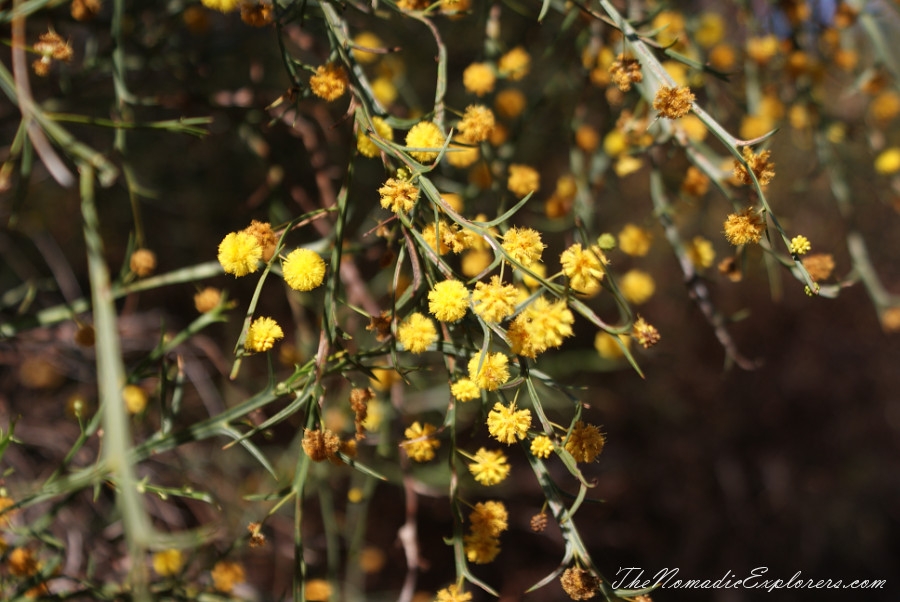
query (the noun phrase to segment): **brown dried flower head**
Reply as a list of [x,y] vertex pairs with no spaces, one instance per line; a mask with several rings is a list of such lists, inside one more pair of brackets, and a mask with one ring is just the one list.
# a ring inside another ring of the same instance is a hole
[[314,430],[306,429],[303,440],[301,445],[305,453],[315,462],[320,462],[335,457],[336,453],[340,450],[341,444],[340,437],[328,429],[321,430],[317,429]]
[[131,255],[129,264],[130,270],[139,277],[145,277],[150,275],[155,271],[157,263],[155,254],[151,251],[147,249],[138,249]]
[[360,440],[365,438],[365,427],[363,426],[368,414],[368,404],[375,395],[374,391],[370,388],[353,388],[350,393],[350,404],[351,408],[354,413],[354,423],[356,432],[355,439]]
[[893,333],[900,332],[900,306],[896,306],[885,309],[881,316],[881,322],[883,330],[887,333]]
[[641,345],[646,349],[651,347],[658,343],[661,337],[658,330],[654,326],[650,324],[642,317],[638,316],[637,320],[633,326],[634,336]]
[[568,596],[574,600],[585,600],[593,598],[597,593],[599,588],[600,579],[587,570],[577,567],[570,567],[564,571],[560,579],[561,586]]
[[243,231],[253,236],[258,242],[263,251],[262,258],[263,262],[268,262],[274,255],[278,240],[278,238],[272,228],[271,224],[267,222],[261,222],[256,220],[252,220],[250,225]]
[[78,21],[87,21],[93,19],[99,12],[101,8],[101,4],[100,0],[73,0],[70,9],[71,14],[73,18]]
[[198,312],[202,313],[206,313],[217,307],[221,300],[222,294],[220,289],[213,287],[206,287],[194,295],[194,304]]
[[804,267],[807,271],[814,282],[819,282],[828,279],[831,275],[835,267],[835,263],[832,254],[819,253],[806,256],[801,260]]
[[391,326],[392,320],[391,313],[383,310],[379,316],[370,316],[370,321],[366,328],[367,331],[375,333],[376,340],[383,341],[390,337],[391,333]]
[[621,53],[612,64],[609,69],[612,81],[621,91],[626,92],[630,90],[633,83],[638,83],[643,81],[643,77],[640,62],[635,58]]
[[266,542],[266,536],[261,531],[262,525],[258,522],[252,522],[247,525],[247,530],[250,535],[249,543],[249,547],[254,548],[263,546]]
[[743,275],[738,262],[734,256],[729,256],[722,260],[718,265],[719,272],[726,276],[731,282],[740,282]]
[[688,87],[677,87],[661,86],[655,96],[652,106],[661,116],[670,119],[677,119],[683,117],[689,113],[695,98]]
[[66,62],[71,60],[73,52],[67,41],[63,39],[60,35],[53,31],[49,31],[40,35],[38,42],[34,44],[34,50],[39,54],[45,57],[50,57],[53,59]]
[[709,178],[699,169],[693,165],[688,167],[685,177],[681,185],[681,190],[685,193],[695,197],[702,197],[708,192],[710,184]]
[[[742,154],[745,162],[761,185],[764,186],[770,183],[775,174],[774,169],[775,165],[770,159],[770,150],[761,151],[757,156],[749,147],[743,147]],[[733,174],[739,183],[746,185],[752,184],[752,179],[746,167],[739,160],[734,160]]]
[[273,22],[273,9],[272,4],[265,2],[244,2],[240,8],[242,22],[254,27],[263,27]]
[[94,346],[95,342],[95,331],[92,325],[81,325],[75,333],[74,340],[77,345],[84,348],[89,348]]
[[543,532],[546,528],[548,524],[548,516],[546,512],[542,512],[537,514],[533,515],[530,521],[530,527],[532,531],[537,532]]

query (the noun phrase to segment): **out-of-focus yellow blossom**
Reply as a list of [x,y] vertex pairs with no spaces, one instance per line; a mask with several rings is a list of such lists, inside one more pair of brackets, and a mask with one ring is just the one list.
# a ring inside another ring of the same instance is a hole
[[639,157],[628,155],[619,157],[614,166],[614,171],[618,177],[623,178],[640,170],[643,165],[643,160]]
[[461,263],[461,271],[463,275],[472,278],[480,274],[489,267],[493,260],[493,255],[491,251],[483,249],[475,249],[469,251],[463,255]]
[[11,551],[6,559],[6,563],[9,571],[12,575],[20,577],[29,577],[35,575],[41,568],[41,564],[30,549],[19,547]]
[[[360,129],[357,138],[357,149],[363,155],[370,158],[374,158],[380,154],[380,149],[372,140],[366,132]],[[377,135],[382,138],[389,141],[393,141],[393,130],[389,124],[382,118],[375,116],[372,119],[372,124]]]
[[701,197],[707,193],[709,189],[710,181],[706,175],[696,167],[692,165],[688,169],[682,182],[681,189],[684,193],[697,197]]
[[881,152],[877,157],[874,164],[876,172],[880,174],[887,175],[897,173],[900,169],[900,147],[891,147]]
[[807,271],[814,282],[819,282],[828,279],[831,275],[835,267],[835,263],[832,254],[818,253],[817,254],[809,255],[802,259],[802,264]]
[[407,440],[401,443],[407,454],[411,459],[417,462],[426,462],[432,460],[435,456],[435,451],[440,445],[440,441],[431,435],[436,432],[436,428],[432,425],[428,423],[421,424],[417,420],[403,432]]
[[795,104],[790,107],[788,119],[791,125],[791,127],[797,130],[808,130],[813,124],[814,116],[805,104]]
[[462,212],[464,208],[464,203],[463,199],[459,194],[453,193],[441,193],[440,196],[443,201],[454,211],[458,213]]
[[883,126],[892,120],[900,114],[900,93],[892,89],[890,89],[879,93],[871,102],[869,106],[869,113],[876,122]]
[[745,115],[742,119],[739,131],[741,138],[749,140],[760,137],[774,129],[774,124],[769,117],[761,115]]
[[356,35],[353,39],[354,48],[351,49],[352,55],[357,62],[364,64],[369,64],[374,62],[379,58],[379,54],[362,49],[377,49],[383,47],[383,42],[378,36],[371,32],[364,31]]
[[597,149],[600,143],[600,136],[597,130],[589,124],[582,124],[575,130],[575,141],[577,146],[583,151],[587,153],[592,153]]
[[205,7],[225,13],[231,12],[239,8],[240,0],[201,0],[201,4]]
[[492,67],[486,63],[473,63],[466,68],[463,73],[463,85],[467,91],[480,97],[493,91],[496,80],[496,76]]
[[444,156],[445,160],[451,165],[457,168],[462,169],[469,167],[475,163],[481,156],[479,147],[470,143],[462,144],[451,143],[448,147],[447,151]]
[[[523,283],[530,289],[534,289],[540,286],[540,281],[526,272],[522,272],[521,275]],[[541,278],[546,277],[546,266],[540,262],[536,262],[528,266],[528,270],[532,272],[537,276]]]
[[498,72],[501,76],[513,81],[520,80],[526,76],[530,69],[531,58],[528,52],[522,46],[517,46],[500,57],[497,64]]
[[240,4],[241,20],[246,24],[255,27],[265,27],[273,22],[273,5],[265,0],[260,0],[256,2],[245,1]]
[[476,503],[469,517],[472,532],[495,537],[508,529],[508,512],[503,503],[499,501],[488,500],[490,501]]
[[462,378],[451,385],[451,393],[456,400],[463,402],[469,401],[480,398],[481,394],[481,390],[475,382],[468,378]]
[[464,549],[468,561],[474,564],[486,564],[491,562],[496,558],[500,551],[499,539],[496,537],[483,535],[478,533],[464,535]]
[[727,72],[732,70],[736,67],[738,58],[736,49],[730,43],[720,43],[709,49],[708,59],[710,64],[716,69]]
[[710,48],[723,40],[725,35],[725,22],[720,14],[709,12],[704,12],[701,15],[693,37],[695,42],[704,48]]
[[495,147],[501,146],[508,140],[509,134],[509,129],[501,123],[496,123],[492,130],[488,140],[491,145]]
[[685,64],[674,60],[662,62],[663,67],[673,80],[678,87],[683,87],[688,86],[689,82],[688,68]]
[[381,76],[371,81],[371,89],[374,96],[383,106],[390,106],[396,100],[398,93],[396,86],[389,77]]
[[619,283],[619,287],[625,299],[634,304],[639,305],[644,303],[651,298],[655,291],[655,283],[651,275],[646,272],[635,269],[631,269],[621,279]]
[[332,588],[328,581],[321,579],[310,579],[304,583],[304,588],[305,600],[312,602],[326,602],[331,598],[332,592]]
[[0,527],[9,527],[11,524],[11,520],[18,512],[18,510],[14,510],[3,512],[15,504],[14,500],[4,495],[5,496],[0,496]]
[[754,61],[761,65],[767,64],[778,52],[779,48],[778,40],[775,35],[770,34],[765,36],[747,38],[746,47],[747,55]]
[[219,561],[214,566],[211,573],[214,588],[218,591],[225,593],[231,593],[235,585],[245,581],[245,572],[241,564],[236,562],[224,561]]
[[183,565],[184,561],[183,556],[181,551],[176,549],[170,549],[154,553],[152,557],[152,563],[154,571],[159,575],[165,577],[170,577],[179,573]]
[[627,223],[618,234],[618,244],[620,249],[625,253],[632,256],[646,256],[649,251],[652,241],[652,236],[649,231],[632,223]]
[[498,93],[494,102],[494,107],[498,115],[507,119],[515,119],[523,112],[527,102],[524,93],[520,90],[516,88],[508,88]]
[[136,249],[132,254],[129,261],[129,267],[132,272],[139,277],[145,277],[150,275],[155,271],[157,262],[155,253],[148,249]]
[[374,368],[370,371],[372,372],[372,377],[369,382],[375,390],[385,392],[390,390],[394,383],[402,381],[402,378],[398,372],[392,368]]
[[620,334],[617,338],[604,331],[599,331],[595,337],[594,346],[600,356],[605,359],[611,360],[618,359],[624,356],[624,352],[621,347],[630,347],[630,337],[624,334]]
[[507,184],[507,188],[517,196],[522,197],[532,192],[536,192],[540,187],[540,175],[535,169],[527,165],[517,164],[510,164]]
[[477,482],[483,485],[488,486],[496,485],[506,479],[511,471],[506,456],[499,450],[492,451],[481,447],[474,455],[473,462],[468,465],[469,470],[472,474]]
[[368,575],[372,575],[381,571],[387,563],[387,557],[385,551],[377,546],[370,545],[363,548],[360,553],[359,558],[359,565],[363,572]]
[[677,123],[677,127],[684,130],[690,140],[697,142],[701,142],[706,138],[708,131],[705,125],[695,114],[688,114],[680,119]]
[[126,409],[131,414],[137,414],[141,412],[146,408],[148,401],[148,397],[146,391],[138,385],[126,385],[123,389],[122,394]]
[[676,11],[665,10],[658,13],[654,18],[651,25],[652,30],[661,30],[657,34],[657,40],[662,46],[667,47],[679,42],[684,43],[683,39],[685,31],[685,20],[682,14]]
[[612,157],[617,157],[623,153],[628,148],[627,137],[623,132],[617,129],[614,129],[609,132],[604,139],[603,143],[604,151]]
[[487,140],[491,132],[495,126],[495,120],[494,115],[490,109],[482,105],[469,105],[457,127],[464,140],[470,143],[475,143]]
[[687,246],[686,251],[688,257],[696,268],[701,269],[709,268],[713,264],[716,254],[712,242],[701,236],[695,236]]

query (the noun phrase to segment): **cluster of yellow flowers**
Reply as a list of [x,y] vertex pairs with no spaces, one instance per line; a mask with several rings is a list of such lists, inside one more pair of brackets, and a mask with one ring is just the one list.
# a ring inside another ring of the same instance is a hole
[[477,502],[469,515],[470,526],[469,533],[464,536],[464,547],[467,559],[476,564],[484,564],[492,562],[500,552],[500,545],[499,536],[508,529],[508,513],[504,504],[498,501]]
[[[225,272],[239,277],[254,273],[258,270],[262,262],[270,262],[274,256],[277,244],[277,238],[270,224],[253,221],[249,227],[244,230],[227,234],[218,246],[218,260]],[[320,286],[325,278],[326,266],[320,255],[309,249],[297,248],[286,255],[282,262],[282,273],[285,283],[295,291],[308,292]],[[278,323],[271,317],[262,316],[255,319],[248,327],[244,341],[244,347],[247,352],[263,352],[272,349],[276,341],[284,338],[284,332]],[[204,291],[205,296],[196,299],[198,310],[209,310],[216,306],[219,298],[217,291]]]

